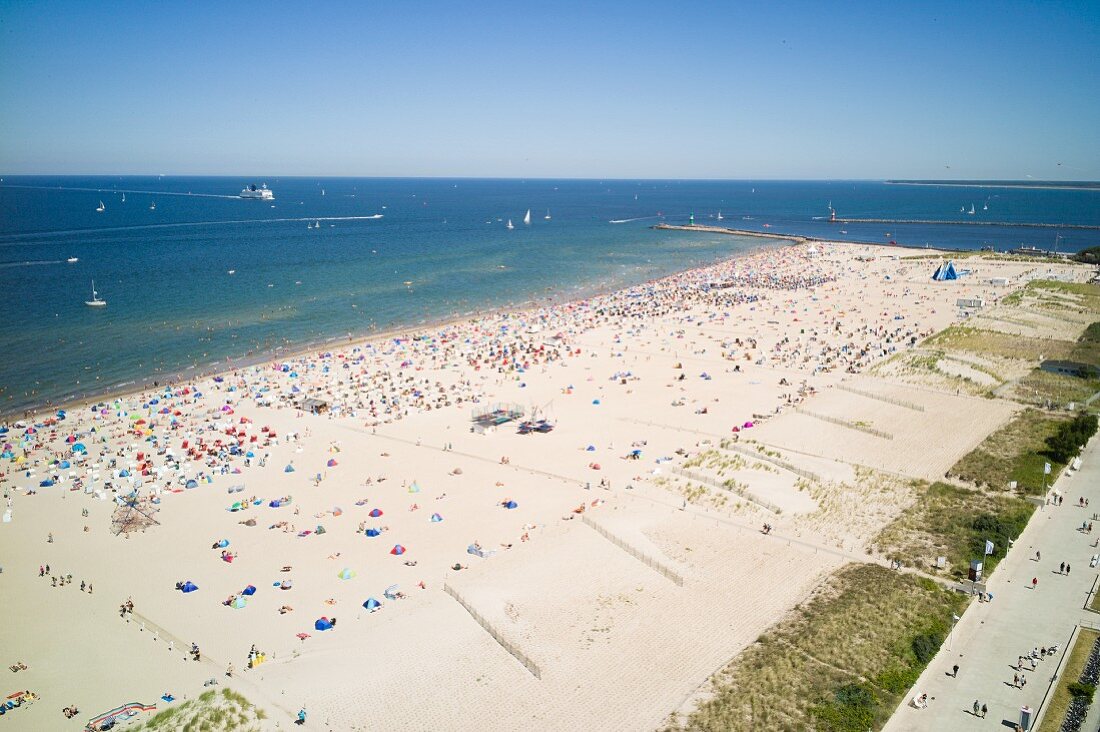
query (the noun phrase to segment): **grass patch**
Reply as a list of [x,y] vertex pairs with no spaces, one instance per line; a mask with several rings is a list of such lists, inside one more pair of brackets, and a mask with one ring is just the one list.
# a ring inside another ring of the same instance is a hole
[[266,714],[250,702],[242,695],[229,688],[223,688],[220,694],[214,689],[205,691],[196,699],[170,706],[136,727],[129,728],[133,732],[164,732],[168,730],[222,731],[259,732],[262,720],[266,719]]
[[797,608],[711,680],[713,695],[685,719],[674,719],[667,730],[718,731],[762,730],[792,732],[810,729],[837,732],[880,729],[941,644],[950,627],[952,614],[962,611],[967,598],[944,590],[929,580],[896,573],[876,565],[850,565],[828,578],[807,602]]
[[[1009,540],[1019,536],[1033,513],[1035,507],[1026,500],[1010,495],[989,495],[982,492],[938,482],[927,487],[921,497],[882,530],[872,543],[873,547],[889,558],[926,571],[940,571],[935,568],[935,558],[942,556],[948,561],[944,570],[948,575],[959,578],[965,576],[972,559],[984,558],[984,574],[987,578],[1005,556]],[[986,540],[994,542],[994,554],[984,555]]]
[[1052,475],[1056,475],[1064,465],[1050,457],[1046,441],[1068,417],[1048,415],[1033,409],[1028,409],[1015,416],[1011,421],[988,437],[972,451],[957,462],[948,472],[948,476],[978,485],[999,490],[1007,489],[1009,481],[1017,481],[1019,491],[1028,495],[1038,495],[1043,492],[1044,478],[1043,470],[1045,462],[1052,462]]
[[1038,732],[1059,732],[1069,705],[1074,696],[1069,687],[1077,683],[1100,632],[1082,628],[1078,635],[1055,688],[1051,696]]
[[926,340],[921,346],[955,350],[960,350],[983,355],[992,355],[1004,358],[1037,362],[1040,358],[1060,360],[1068,358],[1072,353],[1075,346],[1074,342],[1052,339],[1042,339],[1024,335],[1018,335],[957,325],[949,327]]
[[1040,406],[1061,406],[1071,403],[1081,403],[1100,390],[1100,379],[1058,374],[1036,369],[1019,381],[1014,389],[1016,400]]

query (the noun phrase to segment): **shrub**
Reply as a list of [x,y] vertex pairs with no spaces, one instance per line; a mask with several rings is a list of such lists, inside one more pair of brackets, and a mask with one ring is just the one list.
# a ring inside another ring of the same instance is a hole
[[1077,681],[1068,684],[1067,689],[1072,696],[1084,698],[1091,701],[1096,690],[1096,685]]
[[834,693],[834,699],[814,708],[812,712],[818,723],[818,729],[829,732],[864,732],[875,725],[875,708],[877,700],[873,689],[865,684],[848,684],[837,689]]
[[917,635],[912,639],[911,646],[915,656],[922,666],[927,664],[933,659],[942,643],[942,637],[936,632]]

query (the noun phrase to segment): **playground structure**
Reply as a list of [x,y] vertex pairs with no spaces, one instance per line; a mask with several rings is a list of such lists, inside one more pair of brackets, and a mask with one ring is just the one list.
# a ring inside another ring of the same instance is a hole
[[522,419],[525,413],[524,407],[520,404],[499,402],[473,409],[471,413],[472,431],[479,434],[486,434],[503,425]]
[[138,531],[142,531],[160,523],[154,517],[159,508],[151,503],[141,506],[136,491],[126,496],[115,498],[118,504],[112,516],[112,531],[116,536]]

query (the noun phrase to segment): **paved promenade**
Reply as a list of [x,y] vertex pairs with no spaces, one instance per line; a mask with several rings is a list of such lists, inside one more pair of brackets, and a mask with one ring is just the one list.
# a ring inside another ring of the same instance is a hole
[[[1100,438],[1094,438],[1083,452],[1083,469],[1073,476],[1061,476],[1054,487],[1065,495],[1063,506],[1046,506],[1038,510],[1006,559],[998,567],[987,586],[994,599],[989,603],[972,602],[933,661],[884,729],[888,732],[915,730],[998,730],[1019,722],[1023,704],[1037,712],[1047,694],[1052,676],[1060,667],[1075,626],[1080,623],[1100,626],[1100,614],[1082,609],[1100,568],[1090,568],[1090,558],[1100,550],[1091,546],[1100,536],[1100,519],[1090,535],[1077,530],[1100,511]],[[1018,656],[1051,644],[1059,644],[1057,656],[1036,662],[1036,669],[1022,671],[1027,683],[1022,689],[1012,686]],[[916,709],[909,702],[919,693],[929,694],[928,708]],[[971,713],[975,699],[989,707],[985,720]],[[1094,710],[1084,729],[1095,730],[1099,713]],[[1089,508],[1077,507],[1080,495],[1089,498]],[[1068,575],[1058,572],[1062,561],[1072,566]],[[959,666],[957,679],[950,675],[954,664]],[[1039,579],[1036,588],[1031,587],[1033,578]],[[1042,560],[1035,560],[1037,550]]]

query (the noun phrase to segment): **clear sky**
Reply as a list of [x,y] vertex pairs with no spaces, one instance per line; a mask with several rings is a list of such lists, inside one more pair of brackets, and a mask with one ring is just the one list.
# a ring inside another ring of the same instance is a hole
[[892,177],[1100,179],[1100,2],[709,2],[347,2],[39,2],[0,0],[0,173],[73,173],[682,178],[887,178]]

